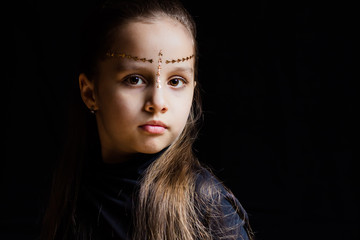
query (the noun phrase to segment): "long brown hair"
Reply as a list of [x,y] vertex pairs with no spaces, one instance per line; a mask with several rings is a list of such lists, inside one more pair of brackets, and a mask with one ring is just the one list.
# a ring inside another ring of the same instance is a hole
[[[135,229],[133,239],[140,240],[146,239],[151,240],[167,239],[174,240],[214,239],[215,237],[201,219],[200,205],[208,202],[210,193],[213,204],[216,204],[216,198],[220,193],[220,189],[210,183],[205,195],[196,190],[197,175],[201,172],[202,167],[193,153],[192,145],[197,136],[199,120],[202,116],[200,90],[198,80],[195,88],[193,102],[186,126],[174,143],[155,161],[148,168],[143,176],[136,200],[136,208],[133,213]],[[81,174],[84,164],[93,149],[99,148],[99,142],[95,120],[88,112],[79,95],[78,87],[74,87],[75,99],[69,127],[72,136],[69,141],[55,173],[48,207],[44,217],[42,239],[87,239],[86,231],[82,228],[82,224],[77,222],[76,211],[76,205],[79,188],[81,184]],[[129,0],[119,1],[109,1],[100,9],[96,11],[85,25],[81,43],[79,73],[85,73],[89,79],[95,79],[97,68],[97,64],[111,43],[112,35],[112,30],[127,21],[135,20],[142,21],[165,15],[178,21],[184,25],[192,35],[196,46],[196,28],[193,19],[178,0]],[[197,80],[197,52],[195,58],[195,80]],[[229,235],[223,239],[231,239]],[[230,196],[235,199],[230,192]]]

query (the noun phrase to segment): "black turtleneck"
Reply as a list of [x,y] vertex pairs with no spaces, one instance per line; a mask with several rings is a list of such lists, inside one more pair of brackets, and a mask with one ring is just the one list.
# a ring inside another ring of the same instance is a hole
[[[78,203],[78,220],[80,228],[79,231],[87,232],[81,235],[86,239],[99,240],[129,240],[131,235],[133,224],[133,219],[132,215],[134,204],[134,194],[139,187],[139,182],[146,168],[164,152],[164,150],[156,154],[140,154],[134,159],[121,163],[109,164],[100,160],[92,162],[85,168],[83,181],[80,189]],[[246,218],[246,213],[242,208],[243,216],[238,215],[235,210],[234,204],[226,198],[227,192],[211,173],[204,169],[199,172],[197,183],[197,190],[201,195],[201,187],[211,182],[218,186],[224,194],[220,202],[221,210],[226,217],[224,221],[226,227],[237,228],[240,234],[238,239],[248,239],[244,226],[244,222],[242,219]],[[222,227],[213,224],[211,219],[205,219],[209,227],[213,230]],[[208,210],[204,206],[205,215]]]
[[161,155],[163,151],[156,154],[138,154],[135,158],[122,163],[105,163],[102,161],[95,161],[89,166],[85,168],[84,177],[79,197],[78,205],[80,221],[85,223],[89,235],[91,235],[91,239],[100,240],[112,239],[117,240],[127,240],[131,234],[133,224],[132,217],[134,193],[139,186],[139,181],[147,167]]

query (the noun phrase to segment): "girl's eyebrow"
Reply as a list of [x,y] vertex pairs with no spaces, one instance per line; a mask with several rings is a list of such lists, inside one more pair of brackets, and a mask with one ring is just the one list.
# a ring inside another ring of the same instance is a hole
[[192,74],[194,73],[194,69],[192,67],[184,66],[175,66],[177,67],[173,67],[168,71],[173,72],[180,72],[185,73]]
[[[122,61],[116,61],[115,67],[117,72],[124,71],[148,71],[149,69],[149,67],[144,64],[140,63],[138,63],[132,62],[134,63],[126,62],[126,63]],[[153,67],[150,68],[151,70]]]
[[[121,71],[148,71],[154,69],[152,68],[149,69],[149,66],[144,65],[140,63],[139,64],[134,62],[132,63],[128,63],[130,62],[125,63],[121,61],[117,62],[116,63],[116,71],[120,72]],[[179,73],[192,74],[195,72],[194,71],[193,67],[189,66],[184,66],[180,65],[174,66],[169,66],[168,70],[167,71],[171,73]]]

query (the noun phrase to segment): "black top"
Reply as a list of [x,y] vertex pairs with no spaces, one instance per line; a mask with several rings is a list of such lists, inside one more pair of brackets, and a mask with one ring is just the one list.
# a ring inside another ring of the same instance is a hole
[[[134,160],[128,161],[124,163],[108,164],[101,161],[96,162],[85,170],[84,178],[79,197],[78,204],[78,212],[80,220],[87,229],[91,229],[86,238],[106,240],[129,240],[131,235],[133,223],[132,217],[134,193],[139,186],[139,180],[148,166],[159,157],[162,152],[152,155],[146,154],[141,154]],[[233,228],[232,232],[239,236],[234,239],[249,240],[244,227],[245,223],[243,219],[247,218],[246,214],[236,199],[228,198],[228,193],[219,181],[215,179],[209,171],[203,169],[198,174],[196,191],[201,194],[206,194],[206,184],[216,184],[221,190],[219,210],[223,213],[223,226]],[[215,231],[222,226],[217,226],[218,222],[212,221],[210,212],[213,210],[208,208],[210,204],[205,204],[201,208],[204,218],[204,222],[211,231]],[[240,206],[239,214],[235,210],[236,206]],[[214,232],[215,237],[217,232]]]

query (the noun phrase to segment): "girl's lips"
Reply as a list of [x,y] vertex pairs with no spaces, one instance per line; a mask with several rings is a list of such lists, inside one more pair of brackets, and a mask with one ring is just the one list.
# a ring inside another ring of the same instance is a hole
[[163,134],[167,128],[166,124],[163,123],[163,122],[155,120],[150,120],[152,121],[149,121],[143,125],[140,126],[141,129],[148,133],[153,134]]
[[143,130],[151,134],[161,134],[165,132],[166,128],[162,126],[156,125],[143,125],[141,126],[140,126]]

